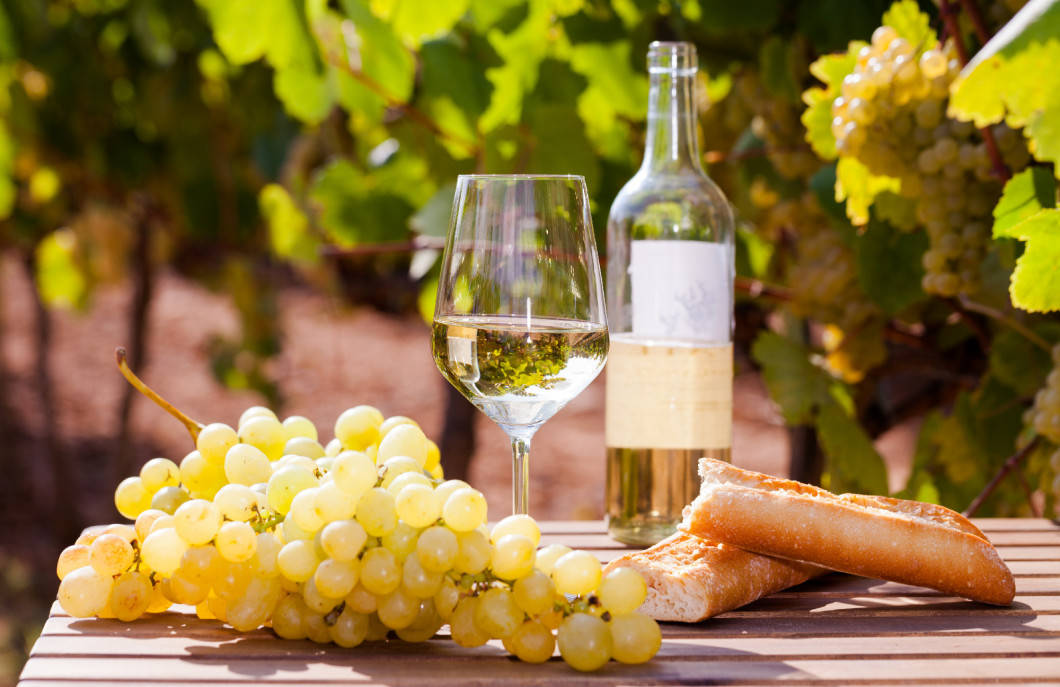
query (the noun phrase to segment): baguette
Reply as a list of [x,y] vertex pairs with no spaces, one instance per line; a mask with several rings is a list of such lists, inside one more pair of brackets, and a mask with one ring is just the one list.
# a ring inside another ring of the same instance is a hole
[[680,528],[689,533],[767,555],[807,562],[844,572],[926,587],[986,603],[1008,605],[1016,592],[1012,574],[983,533],[967,519],[953,511],[936,505],[877,496],[849,494],[837,495],[816,487],[735,468],[721,461],[701,459],[699,472],[703,479],[700,495],[686,508]]
[[709,541],[683,532],[678,532],[645,550],[626,554],[608,564],[604,573],[618,567],[630,567],[642,574],[648,587],[647,598],[639,611],[659,621],[697,622],[744,605],[772,593],[800,583],[827,571],[816,566],[759,555],[734,547]]

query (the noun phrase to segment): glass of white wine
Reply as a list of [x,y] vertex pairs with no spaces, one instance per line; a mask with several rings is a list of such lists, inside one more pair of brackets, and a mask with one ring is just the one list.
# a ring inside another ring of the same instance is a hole
[[601,275],[584,178],[570,175],[462,175],[458,180],[438,286],[432,337],[434,361],[448,381],[510,436],[513,454],[513,513],[528,513],[528,461],[531,438],[539,427],[594,380],[604,365],[609,347]]

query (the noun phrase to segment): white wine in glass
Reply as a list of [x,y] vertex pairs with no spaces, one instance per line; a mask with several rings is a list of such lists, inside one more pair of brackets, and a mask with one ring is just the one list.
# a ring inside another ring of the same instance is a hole
[[561,175],[464,175],[458,181],[439,281],[432,336],[432,352],[437,365],[450,383],[505,431],[513,445],[513,513],[528,513],[528,459],[531,439],[537,428],[585,388],[603,368],[609,348],[600,269],[583,177]]

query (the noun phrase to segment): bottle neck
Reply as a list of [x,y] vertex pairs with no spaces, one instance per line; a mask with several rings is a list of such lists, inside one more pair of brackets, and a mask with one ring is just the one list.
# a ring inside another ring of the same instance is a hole
[[641,170],[653,172],[675,172],[683,169],[688,170],[702,171],[699,157],[695,111],[696,68],[687,69],[659,68],[652,66],[650,70],[650,86],[645,153]]

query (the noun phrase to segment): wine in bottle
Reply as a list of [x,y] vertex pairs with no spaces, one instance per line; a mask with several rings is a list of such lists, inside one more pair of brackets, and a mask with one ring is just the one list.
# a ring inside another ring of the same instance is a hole
[[698,461],[702,456],[729,460],[732,440],[734,228],[731,206],[700,165],[696,131],[695,100],[697,61],[695,47],[688,43],[652,42],[648,55],[650,86],[646,146],[642,166],[616,197],[610,212],[607,230],[607,305],[611,343],[606,375],[607,523],[610,536],[625,543],[648,546],[675,532],[684,507],[699,493]]

